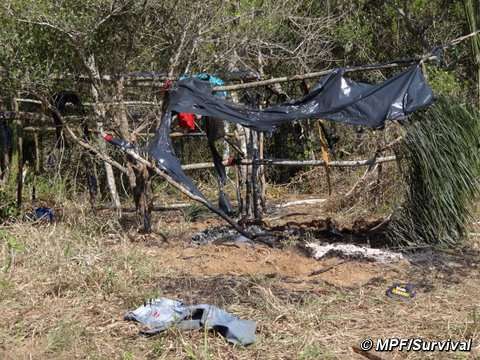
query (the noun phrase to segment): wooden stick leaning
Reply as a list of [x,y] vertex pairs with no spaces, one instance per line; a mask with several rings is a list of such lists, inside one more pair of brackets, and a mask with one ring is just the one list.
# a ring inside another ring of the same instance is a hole
[[[192,193],[181,184],[176,181],[166,173],[147,160],[140,156],[137,152],[132,149],[126,149],[125,152],[138,162],[145,165],[156,173],[181,192],[193,200],[197,201],[222,218],[238,232],[249,239],[253,239],[253,236],[240,227],[240,225],[219,209],[218,209],[213,206],[205,199]],[[87,142],[80,139],[64,122],[64,126],[70,136],[76,143],[94,153],[103,160],[114,166],[122,172],[127,173],[127,169],[106,155],[96,149]],[[54,106],[48,105],[49,109],[57,115],[63,122],[61,113]]]
[[169,175],[147,160],[139,155],[137,152],[132,149],[126,149],[125,152],[140,163],[145,165],[181,192],[193,200],[197,201],[222,218],[238,232],[249,239],[253,239],[253,236],[240,227],[240,225],[222,211],[213,206],[204,198],[196,195],[192,193],[186,188],[181,184],[176,181]]
[[[219,209],[218,209],[213,206],[205,199],[192,193],[181,184],[177,182],[165,172],[161,170],[153,164],[142,157],[138,153],[131,149],[127,149],[124,151],[138,162],[145,165],[185,195],[194,200],[200,203],[222,218],[238,232],[249,239],[252,239],[252,235],[243,230],[235,221]],[[97,150],[88,143],[78,138],[70,128],[66,124],[65,126],[66,130],[76,143],[93,152],[103,160],[109,163],[121,171],[127,174],[127,169],[109,157]]]
[[[239,226],[235,221],[219,209],[218,209],[213,206],[205,199],[192,193],[181,184],[176,181],[166,173],[147,160],[140,156],[137,152],[132,149],[126,149],[125,152],[138,162],[145,165],[185,195],[194,200],[200,203],[222,218],[238,232],[249,239],[254,237]],[[121,171],[127,174],[127,169],[109,157],[97,150],[88,143],[78,138],[72,130],[65,124],[65,128],[74,141],[81,146],[91,151],[96,155]],[[55,109],[51,111],[56,111]]]

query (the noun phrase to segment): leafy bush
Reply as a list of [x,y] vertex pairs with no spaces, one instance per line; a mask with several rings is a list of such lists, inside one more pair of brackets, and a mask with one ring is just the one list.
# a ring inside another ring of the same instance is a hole
[[455,74],[446,70],[439,68],[435,66],[427,66],[428,81],[435,93],[444,96],[456,97],[457,98],[464,97],[467,84],[463,83],[456,78]]

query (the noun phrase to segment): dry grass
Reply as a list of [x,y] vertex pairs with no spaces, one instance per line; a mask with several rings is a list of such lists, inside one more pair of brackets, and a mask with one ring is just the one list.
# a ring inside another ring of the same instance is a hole
[[[188,255],[196,252],[181,238],[190,224],[179,224],[179,219],[160,218],[159,226],[168,227],[168,245],[159,237],[144,238],[123,236],[119,225],[109,217],[93,217],[85,212],[79,216],[73,210],[64,214],[64,222],[49,226],[18,224],[6,228],[2,239],[0,272],[0,359],[307,359],[356,359],[350,348],[366,337],[422,337],[431,339],[468,338],[479,340],[476,301],[480,295],[478,255],[440,257],[436,255],[415,265],[368,265],[377,270],[376,276],[361,284],[343,288],[322,278],[290,274],[278,265],[281,250],[270,250],[262,247],[246,250],[245,265],[257,256],[270,258],[271,267],[254,274],[238,270],[234,273],[214,274],[201,266],[202,261],[228,265],[228,256],[239,261],[241,249],[214,246],[200,251],[202,259],[189,259]],[[124,312],[141,304],[144,299],[156,296],[177,297],[189,302],[208,302],[216,304],[244,318],[258,321],[258,342],[251,347],[241,348],[228,345],[221,337],[196,331],[182,333],[174,330],[151,338],[139,337],[136,325],[122,321]],[[413,302],[407,303],[391,300],[385,296],[385,288],[395,280],[411,281],[419,285],[419,294]],[[380,354],[386,359],[408,358],[459,359],[474,358],[468,354],[402,354]],[[359,272],[367,265],[355,262],[348,265]],[[177,258],[182,260],[182,267],[174,266]],[[174,231],[174,222],[183,230]]]

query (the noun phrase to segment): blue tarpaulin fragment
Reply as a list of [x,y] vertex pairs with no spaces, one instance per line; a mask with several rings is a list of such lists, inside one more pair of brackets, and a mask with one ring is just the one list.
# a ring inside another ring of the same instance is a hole
[[186,305],[179,301],[163,298],[151,300],[133,311],[128,312],[123,319],[137,322],[145,326],[140,332],[147,335],[157,334],[173,326],[183,330],[188,330],[204,328],[208,330],[215,330],[227,339],[230,343],[242,345],[247,345],[252,344],[255,340],[256,322],[251,320],[243,320],[215,306],[206,304],[194,305]]
[[54,213],[52,209],[51,208],[43,207],[37,207],[34,212],[36,221],[37,220],[46,220],[49,222],[53,222],[54,218]]

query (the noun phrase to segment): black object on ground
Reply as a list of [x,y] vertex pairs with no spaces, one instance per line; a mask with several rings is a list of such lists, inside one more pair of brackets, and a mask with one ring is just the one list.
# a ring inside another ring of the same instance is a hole
[[408,283],[404,284],[400,284],[396,283],[387,289],[386,294],[388,297],[393,298],[405,300],[409,300],[414,298],[416,295],[416,293],[414,285]]

